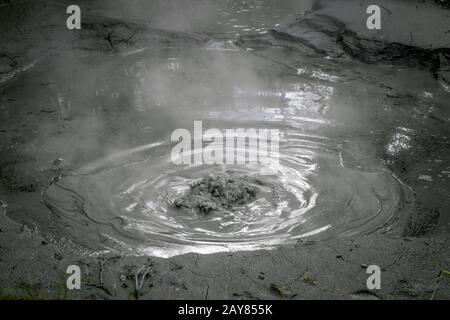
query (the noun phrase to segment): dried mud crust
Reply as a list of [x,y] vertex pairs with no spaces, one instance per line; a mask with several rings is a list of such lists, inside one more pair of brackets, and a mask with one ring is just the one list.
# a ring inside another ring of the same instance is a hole
[[237,206],[241,206],[249,203],[256,199],[258,191],[256,184],[261,184],[259,180],[246,176],[208,175],[191,185],[189,191],[183,196],[174,200],[175,207],[191,209],[200,214],[209,214],[215,211],[222,210],[230,210]]

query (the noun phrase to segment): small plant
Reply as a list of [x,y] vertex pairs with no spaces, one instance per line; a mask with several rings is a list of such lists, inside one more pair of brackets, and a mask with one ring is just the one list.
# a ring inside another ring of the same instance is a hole
[[440,285],[440,282],[443,276],[450,276],[450,271],[444,269],[442,270],[441,270],[438,276],[438,278],[436,282],[436,287],[431,296],[430,300],[434,300],[435,297]]
[[0,290],[0,300],[47,300],[48,298],[40,294],[39,290],[27,284],[21,284],[14,288],[6,288]]
[[62,274],[55,291],[55,295],[51,295],[46,292],[44,293],[43,289],[39,286],[29,284],[25,283],[21,283],[14,287],[4,288],[0,288],[0,300],[64,300],[68,298],[68,290],[66,284],[65,274]]
[[[134,290],[130,291],[128,295],[129,300],[130,299],[135,298],[133,299],[139,300],[141,294],[141,290],[145,281],[146,278],[149,274],[151,269],[151,265],[143,265],[142,267],[137,270],[134,276],[135,280],[135,286]],[[141,276],[141,279],[138,278]]]

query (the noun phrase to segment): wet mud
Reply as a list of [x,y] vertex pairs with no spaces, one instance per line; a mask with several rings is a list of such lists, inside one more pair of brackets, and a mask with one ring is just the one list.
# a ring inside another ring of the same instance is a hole
[[[36,3],[11,1],[1,8],[2,34],[0,54],[0,298],[109,299],[191,298],[196,299],[431,299],[448,299],[449,237],[450,144],[449,61],[448,33],[434,26],[435,37],[417,31],[412,35],[392,32],[372,38],[354,22],[358,19],[338,1],[312,1],[299,8],[295,1],[268,18],[263,8],[220,7],[196,3],[209,12],[223,12],[218,19],[195,18],[195,23],[176,18],[171,26],[155,17],[146,19],[137,12],[121,14],[123,7],[99,3],[84,17],[82,31],[68,35],[65,29],[65,1],[49,1],[39,20],[34,14]],[[260,169],[230,168],[235,177],[224,176],[221,168],[174,168],[168,161],[170,132],[200,119],[212,127],[228,128],[237,123],[241,127],[261,126],[282,131],[280,167],[260,179]],[[384,2],[394,16],[407,6],[408,18],[425,25],[448,15],[448,11],[428,1],[411,6],[400,1]],[[65,270],[71,264],[80,265],[86,274],[81,292],[64,290]],[[366,265],[379,264],[383,272],[383,288],[375,293],[366,291]],[[269,14],[278,6],[268,0]],[[156,235],[148,244],[149,234]]]

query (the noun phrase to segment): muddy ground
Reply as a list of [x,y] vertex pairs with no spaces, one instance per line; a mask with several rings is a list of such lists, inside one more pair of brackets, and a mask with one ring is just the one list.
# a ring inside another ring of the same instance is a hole
[[[93,143],[90,149],[89,142],[95,134],[106,149],[119,148],[129,142],[121,140],[113,121],[95,130],[87,124],[85,130],[79,130],[84,114],[67,116],[50,97],[41,97],[49,100],[47,109],[36,108],[43,104],[30,101],[24,106],[20,82],[13,82],[41,59],[51,56],[82,55],[86,52],[111,55],[127,54],[152,43],[184,41],[188,47],[207,42],[206,35],[195,33],[187,35],[154,27],[142,20],[117,17],[117,12],[103,11],[97,8],[87,15],[81,32],[68,34],[65,28],[65,8],[67,3],[63,1],[1,1],[0,84],[1,112],[0,143],[0,299],[20,298],[29,299],[450,299],[450,293],[450,251],[448,181],[431,183],[427,177],[416,178],[424,169],[439,172],[450,166],[449,138],[450,105],[438,106],[423,118],[435,117],[426,134],[419,136],[416,148],[397,157],[386,157],[392,171],[416,192],[415,209],[399,232],[317,242],[306,240],[292,246],[285,246],[269,251],[206,254],[188,254],[167,259],[150,257],[127,257],[110,254],[88,255],[89,251],[68,239],[51,238],[51,214],[41,201],[41,191],[54,177],[103,156]],[[450,19],[450,12],[433,4],[419,1],[391,1],[391,14],[400,14],[405,7],[412,11],[407,16],[419,26],[414,36],[394,33],[395,23],[385,31],[380,31],[375,39],[358,29],[350,8],[364,5],[364,1],[319,1],[311,2],[308,26],[318,33],[320,41],[311,43],[295,26],[281,26],[264,39],[242,38],[239,43],[290,41],[295,38],[315,54],[344,55],[370,63],[397,63],[401,65],[419,66],[445,85],[449,85],[449,32],[441,25],[423,29],[420,25]],[[80,265],[83,274],[81,290],[68,291],[65,285],[67,265]],[[377,264],[382,270],[382,289],[368,291],[366,285],[366,267]],[[120,110],[107,110],[106,117],[127,116]],[[397,95],[388,98],[402,103],[414,97]],[[132,128],[128,128],[129,138],[142,139]],[[37,221],[33,218],[47,216],[49,220]],[[424,30],[430,30],[435,34],[432,38]],[[380,136],[381,146],[387,138]],[[39,86],[52,86],[49,82]],[[76,147],[80,141],[84,148]]]

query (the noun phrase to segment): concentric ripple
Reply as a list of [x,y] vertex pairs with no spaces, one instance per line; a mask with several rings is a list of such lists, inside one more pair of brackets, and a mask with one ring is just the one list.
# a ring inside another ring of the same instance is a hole
[[[410,191],[391,172],[379,167],[363,167],[354,163],[350,152],[336,146],[327,138],[286,131],[281,138],[279,161],[274,160],[255,165],[176,165],[171,162],[169,145],[158,143],[129,150],[91,164],[71,175],[65,176],[51,184],[43,193],[43,198],[48,207],[60,218],[70,234],[81,243],[95,249],[109,249],[131,254],[142,254],[167,257],[190,252],[205,253],[270,248],[281,244],[294,243],[302,238],[322,239],[368,233],[388,229],[400,218],[407,203]],[[203,215],[173,207],[173,200],[186,193],[191,183],[211,173],[251,176],[260,192],[252,203],[226,211]]]

